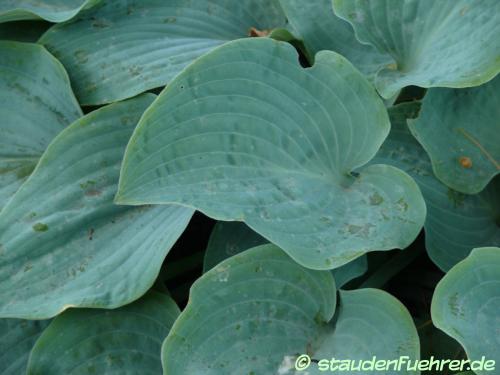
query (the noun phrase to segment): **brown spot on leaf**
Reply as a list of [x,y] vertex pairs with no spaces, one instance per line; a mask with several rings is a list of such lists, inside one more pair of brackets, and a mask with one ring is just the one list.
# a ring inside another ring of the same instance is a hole
[[90,228],[88,231],[88,239],[91,240],[93,239],[94,229],[95,228]]
[[468,157],[464,156],[462,156],[459,158],[459,162],[462,167],[467,169],[472,167],[472,160]]

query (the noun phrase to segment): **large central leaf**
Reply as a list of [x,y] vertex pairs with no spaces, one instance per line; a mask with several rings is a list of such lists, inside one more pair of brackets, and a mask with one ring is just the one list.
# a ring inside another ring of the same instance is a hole
[[301,264],[318,269],[336,268],[368,251],[406,247],[417,235],[424,221],[425,209],[423,199],[415,182],[401,170],[385,165],[376,165],[362,168],[351,174],[371,159],[389,132],[389,120],[383,103],[362,75],[344,58],[333,52],[320,52],[312,69],[304,69],[299,65],[295,50],[288,44],[268,39],[261,38],[239,40],[225,45],[197,60],[171,83],[144,115],[129,144],[123,166],[117,202],[130,204],[174,202],[194,207],[216,219],[245,221],[251,228],[286,251]]
[[261,30],[270,29],[284,25],[285,19],[277,0],[169,0],[109,0],[79,15],[75,21],[53,27],[40,40],[66,67],[75,86],[76,95],[82,104],[101,104],[133,96],[146,90],[165,85],[190,62],[211,49],[227,41],[248,36],[251,27]]
[[53,316],[70,306],[114,308],[135,300],[151,286],[159,272],[163,259],[186,226],[193,212],[187,208],[175,206],[149,207],[120,207],[112,204],[117,188],[119,170],[126,144],[140,116],[153,99],[154,95],[148,94],[124,102],[116,103],[92,112],[74,123],[57,136],[43,155],[35,171],[5,207],[0,216],[0,316],[39,319]]
[[361,42],[370,44],[393,59],[393,64],[387,65],[378,73],[376,84],[381,95],[388,98],[394,95],[400,88],[410,85],[417,85],[423,87],[451,87],[460,88],[480,85],[494,77],[500,70],[499,58],[500,48],[500,2],[495,0],[333,0],[335,13],[352,24],[358,38]]

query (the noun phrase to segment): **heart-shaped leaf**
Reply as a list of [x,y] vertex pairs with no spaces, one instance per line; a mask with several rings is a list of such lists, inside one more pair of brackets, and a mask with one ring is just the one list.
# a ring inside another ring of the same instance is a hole
[[[470,256],[452,268],[439,283],[436,288],[432,302],[432,320],[436,326],[461,343],[465,350],[470,360],[480,360],[483,356],[488,360],[500,361],[500,322],[498,315],[500,308],[500,248],[489,247],[475,249],[471,252]],[[490,371],[472,369],[479,375],[492,373]]]
[[133,303],[114,310],[88,309],[70,309],[54,319],[38,340],[31,355],[27,375],[103,374],[161,374],[161,345],[180,312],[174,301],[168,296],[155,292],[150,292]]
[[66,67],[74,84],[75,92],[81,103],[86,105],[106,103],[133,96],[146,90],[165,85],[190,62],[211,49],[227,41],[248,36],[251,30],[267,30],[284,25],[285,19],[277,0],[196,0],[173,0],[166,2],[162,0],[109,0],[78,16],[76,21],[53,27],[40,40]]
[[[234,256],[224,261],[203,275],[192,287],[188,305],[174,325],[163,346],[162,357],[165,374],[286,374],[293,373],[294,364],[299,354],[308,354],[315,359],[326,358],[371,359],[374,355],[386,359],[407,355],[414,359],[418,357],[419,345],[416,330],[406,309],[393,297],[382,291],[367,289],[350,292],[341,291],[340,306],[336,321],[329,324],[335,308],[335,286],[330,272],[312,271],[295,263],[274,245],[262,245]],[[317,365],[313,362],[308,370],[314,372]]]
[[439,179],[454,190],[469,194],[481,192],[491,179],[500,172],[500,95],[500,76],[480,87],[460,90],[454,89],[431,89],[423,99],[421,112],[417,119],[409,121],[409,128],[430,156],[435,174]]
[[35,342],[39,336],[49,323],[47,320],[41,321],[33,321],[18,319],[0,319],[0,373],[3,375],[14,375],[25,374],[28,362],[28,358]]
[[14,42],[0,41],[0,198],[0,210],[30,174],[44,151],[52,139],[64,128],[83,114],[72,92],[67,74],[61,64],[40,45]]
[[325,51],[317,54],[315,67],[304,69],[298,64],[296,51],[289,44],[265,38],[253,38],[231,42],[200,58],[176,78],[163,92],[142,118],[128,146],[122,170],[117,202],[131,204],[175,202],[193,207],[216,219],[243,221],[256,232],[282,248],[298,262],[310,268],[321,269],[337,268],[368,251],[406,247],[418,234],[425,218],[425,205],[415,182],[402,171],[384,164],[360,168],[373,157],[389,131],[389,120],[383,104],[365,78],[344,58],[333,52]]
[[494,77],[500,70],[499,58],[500,48],[500,3],[496,0],[346,0],[333,0],[334,11],[339,16],[350,22],[354,28],[357,37],[361,42],[370,44],[393,59],[393,63],[378,72],[375,82],[378,90],[384,98],[389,98],[405,86],[414,85],[425,87],[450,87],[461,88],[481,85]]
[[285,354],[305,353],[308,347],[320,333],[322,328],[333,316],[336,302],[335,283],[330,272],[309,270],[297,264],[276,246],[270,244],[260,246],[236,255],[217,265],[197,280],[191,289],[189,303],[174,325],[163,346],[162,359],[165,374],[229,374],[238,373],[275,374]]
[[390,134],[373,160],[374,163],[382,163],[391,164],[407,172],[417,181],[424,197],[427,207],[427,217],[425,223],[425,242],[427,251],[431,259],[442,269],[446,271],[469,254],[471,248],[492,245],[500,245],[500,228],[497,223],[500,207],[494,196],[498,195],[500,179],[493,180],[486,190],[479,195],[467,195],[454,191],[446,186],[434,176],[429,158],[425,151],[411,134],[406,123],[407,119],[415,118],[420,108],[420,103],[404,103],[388,109],[392,125]]
[[121,207],[113,204],[113,197],[116,192],[120,166],[126,144],[141,114],[154,99],[154,95],[148,94],[123,102],[113,104],[90,113],[61,132],[46,150],[35,171],[9,202],[0,215],[0,316],[39,319],[53,316],[70,306],[115,308],[137,299],[153,284],[165,256],[184,229],[193,213],[191,209],[175,206],[153,207]]
[[13,0],[2,0],[0,3],[0,23],[9,21],[33,19],[44,19],[53,22],[60,22],[68,20],[72,18],[81,10],[94,4],[101,0]]
[[352,26],[347,22],[334,14],[331,0],[311,0],[307,1],[299,0],[280,0],[280,3],[291,25],[303,41],[308,52],[311,60],[318,51],[325,50],[331,50],[339,53],[345,57],[355,66],[371,80],[373,80],[378,70],[383,66],[390,64],[393,60],[388,56],[379,52],[373,46],[360,43],[356,38]]

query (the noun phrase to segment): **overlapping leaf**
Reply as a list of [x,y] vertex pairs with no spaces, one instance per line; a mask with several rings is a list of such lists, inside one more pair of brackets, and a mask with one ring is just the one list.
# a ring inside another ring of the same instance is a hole
[[113,204],[113,197],[117,189],[119,170],[126,144],[141,114],[155,97],[149,94],[120,103],[116,103],[93,112],[78,120],[56,137],[42,157],[35,171],[0,214],[0,317],[44,318],[53,316],[69,307],[117,307],[137,299],[151,286],[159,271],[162,261],[172,245],[185,228],[192,214],[192,210],[175,206],[152,207],[120,207]]
[[[242,222],[218,222],[215,226],[210,237],[205,254],[203,268],[205,273],[206,272],[222,261],[230,257],[240,253],[250,248],[267,243],[266,239],[259,235]],[[366,254],[338,268],[332,270],[338,289],[355,278],[360,276],[366,272],[368,267],[367,258]]]
[[39,375],[95,374],[161,374],[161,345],[178,315],[180,311],[174,301],[168,296],[155,292],[150,292],[133,303],[114,310],[88,309],[70,309],[54,319],[38,340],[31,355],[27,375]]
[[[410,315],[406,308],[395,298],[386,292],[376,289],[359,289],[352,291],[340,291],[340,300],[335,322],[330,325],[331,330],[325,334],[319,347],[314,353],[313,358],[318,360],[334,358],[338,360],[365,361],[373,358],[391,361],[406,356],[413,362],[420,358],[420,346],[417,331]],[[382,372],[386,375],[407,374],[420,374],[420,371],[410,369],[403,367],[399,370],[393,367],[387,368]],[[309,374],[324,374],[326,370],[313,362],[311,368],[307,370]],[[344,373],[373,374],[372,370],[360,371],[341,371],[342,366],[338,364],[339,371],[329,371],[329,373],[340,374]],[[303,373],[298,371],[296,375]]]
[[[335,286],[330,272],[312,271],[298,265],[273,245],[262,245],[234,256],[216,266],[201,277],[194,285],[190,294],[190,302],[174,325],[164,344],[162,356],[165,374],[187,373],[192,374],[294,374],[294,362],[299,353],[308,353],[314,358],[372,358],[373,354],[381,358],[397,358],[400,354],[418,358],[419,345],[416,330],[408,313],[400,303],[385,292],[369,289],[352,292],[341,292],[340,307],[336,323],[328,323],[333,316],[335,305]],[[308,371],[315,372],[314,365]]]
[[297,0],[280,0],[280,3],[291,25],[303,41],[312,61],[315,54],[322,50],[331,50],[339,53],[345,57],[372,81],[375,75],[380,68],[391,63],[392,59],[384,54],[377,51],[373,46],[361,43],[356,39],[352,26],[344,20],[336,16],[333,12],[331,0],[311,0],[307,1]]
[[494,77],[500,70],[499,56],[500,52],[500,2],[493,0],[410,0],[406,1],[394,0],[333,0],[334,11],[339,16],[350,22],[353,26],[357,37],[361,42],[370,44],[393,59],[393,64],[387,66],[378,73],[375,81],[377,88],[383,97],[388,98],[392,96],[402,87],[413,85],[424,87],[450,87],[461,88],[481,85]]
[[32,171],[39,159],[51,140],[64,128],[83,114],[72,92],[67,74],[61,64],[42,47],[34,44],[0,41],[0,178],[0,210]]
[[467,89],[431,89],[424,98],[422,104],[422,109],[418,118],[409,122],[410,129],[430,156],[435,174],[439,179],[454,190],[469,194],[474,194],[480,192],[494,176],[500,173],[500,77],[479,87]]
[[267,243],[268,241],[244,224],[240,222],[218,222],[215,226],[210,236],[205,253],[203,268],[205,273],[206,272],[222,261],[230,257],[253,247]]
[[0,22],[4,22],[17,20],[38,19],[44,19],[53,22],[60,22],[68,20],[75,16],[79,11],[100,1],[100,0],[19,0],[2,0],[0,3]]
[[226,0],[176,0],[166,2],[162,0],[109,0],[80,15],[74,22],[56,26],[47,32],[40,40],[66,67],[74,84],[76,94],[82,104],[96,104],[105,103],[133,96],[146,90],[165,85],[188,64],[207,51],[227,41],[248,36],[251,28],[262,30],[270,29],[284,25],[285,19],[277,0],[244,0],[240,1]]
[[495,179],[481,195],[467,195],[454,191],[443,184],[434,176],[430,160],[426,153],[411,134],[406,124],[406,120],[416,117],[420,107],[418,103],[398,105],[389,109],[392,124],[391,133],[372,162],[391,164],[409,173],[418,183],[426,202],[427,208],[427,216],[425,224],[425,238],[427,251],[432,260],[442,269],[446,271],[469,254],[471,248],[492,245],[500,245],[500,229],[497,220],[500,210],[500,205],[495,200],[499,190],[500,179]]
[[[435,325],[462,344],[470,360],[480,360],[483,356],[489,360],[500,360],[500,322],[497,315],[500,310],[500,248],[491,247],[474,249],[468,257],[450,270],[440,282],[436,288],[432,303],[432,318]],[[492,372],[473,369],[478,375],[485,374]]]
[[424,221],[425,207],[418,187],[412,179],[400,170],[386,165],[376,165],[357,169],[372,158],[389,131],[389,121],[383,104],[366,80],[346,59],[331,51],[317,54],[315,67],[304,69],[297,63],[297,54],[289,44],[263,38],[232,41],[196,61],[171,83],[144,115],[128,146],[122,170],[117,202],[131,204],[175,202],[197,208],[214,219],[243,221],[258,233],[282,248],[301,264],[318,269],[334,269],[369,251],[406,247],[417,235]]
[[333,275],[336,281],[337,288],[342,288],[346,284],[352,280],[357,278],[365,274],[368,269],[368,258],[366,254],[365,254],[338,268],[332,270]]
[[33,321],[18,319],[0,319],[0,373],[3,375],[14,375],[25,374],[28,362],[28,358],[33,346],[41,333],[50,321]]

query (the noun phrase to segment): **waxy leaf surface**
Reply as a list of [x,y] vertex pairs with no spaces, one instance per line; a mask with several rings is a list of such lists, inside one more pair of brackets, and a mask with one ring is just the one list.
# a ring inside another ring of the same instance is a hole
[[0,210],[17,190],[34,169],[40,157],[52,139],[68,125],[83,114],[72,92],[67,74],[61,64],[41,46],[33,44],[5,41],[0,41]]
[[[494,247],[473,249],[470,256],[452,268],[437,285],[432,302],[432,319],[435,325],[462,344],[470,360],[480,360],[483,356],[488,360],[500,361],[500,321],[497,316],[500,309],[500,248]],[[483,371],[474,369],[478,375],[488,374],[492,371]]]
[[[231,257],[204,274],[192,287],[188,305],[174,325],[163,346],[162,358],[165,374],[253,374],[295,374],[294,364],[298,355],[307,353],[313,358],[372,358],[373,354],[381,358],[396,358],[401,355],[407,355],[414,359],[419,357],[418,335],[408,312],[395,298],[380,290],[366,289],[352,292],[340,291],[340,308],[335,322],[331,321],[335,308],[336,295],[334,282],[330,272],[312,271],[297,264],[275,245],[262,245]],[[316,364],[312,363],[308,373],[316,373]]]
[[0,373],[3,375],[17,375],[26,373],[29,355],[36,341],[49,322],[48,320],[34,320],[34,321],[19,319],[0,319]]
[[174,301],[166,295],[156,292],[150,292],[138,300],[130,304],[114,310],[92,309],[70,309],[54,319],[38,340],[31,355],[27,375],[105,374],[161,374],[161,345],[180,312]]
[[39,40],[65,65],[74,84],[75,92],[80,102],[85,105],[106,103],[133,96],[141,92],[157,87],[164,86],[188,64],[209,50],[228,41],[248,36],[252,28],[262,31],[285,25],[285,19],[277,0],[170,0],[108,0],[81,14],[71,22],[53,27]]
[[314,269],[335,269],[368,251],[404,248],[412,242],[422,227],[425,215],[425,204],[416,183],[402,171],[388,165],[376,165],[360,168],[373,157],[389,132],[390,123],[384,105],[366,79],[343,57],[331,51],[320,52],[313,67],[305,70],[298,64],[296,51],[289,44],[265,38],[253,38],[231,42],[203,56],[180,74],[163,92],[143,116],[127,148],[116,201],[125,204],[153,204],[176,203],[193,207],[218,220],[242,221],[269,241],[279,246],[301,264]]
[[378,52],[376,48],[370,45],[360,43],[356,38],[352,26],[346,21],[336,16],[333,11],[331,0],[311,0],[307,1],[299,0],[279,0],[290,24],[298,35],[299,38],[303,40],[310,59],[312,61],[316,53],[322,50],[331,50],[339,53],[345,57],[370,80],[373,80],[377,72],[382,66],[390,64],[392,60],[390,57],[382,53]]
[[70,19],[76,15],[81,10],[94,4],[100,0],[2,0],[0,3],[0,22],[3,22],[19,20],[42,19],[53,22],[62,22]]
[[93,307],[114,308],[135,300],[149,289],[159,272],[163,259],[186,226],[193,211],[187,208],[176,206],[148,207],[126,207],[113,205],[113,197],[116,193],[120,166],[126,144],[140,116],[155,97],[151,93],[127,101],[110,105],[93,112],[78,120],[58,135],[43,155],[35,171],[9,202],[0,215],[0,316],[39,319],[53,316],[69,307]]
[[385,67],[378,72],[375,82],[378,90],[384,98],[390,98],[402,88],[411,85],[423,87],[448,87],[461,88],[481,85],[494,77],[500,70],[500,2],[492,0],[333,0],[333,6],[336,14],[351,23],[359,40],[363,43],[372,45],[393,59],[393,63]]
[[408,119],[416,118],[420,108],[420,103],[403,103],[389,109],[389,113],[392,125],[390,134],[373,160],[374,163],[380,163],[391,164],[403,170],[412,176],[418,184],[424,197],[427,208],[427,215],[425,223],[425,245],[430,258],[445,272],[468,255],[473,247],[500,245],[500,228],[497,221],[500,214],[500,205],[498,201],[498,193],[500,189],[500,179],[494,179],[480,195],[468,195],[452,190],[436,178],[433,172],[430,159],[424,150],[410,132],[406,123]]
[[491,179],[500,172],[500,76],[482,86],[468,89],[450,89],[440,88],[430,89],[422,101],[422,108],[417,119],[409,121],[409,128],[430,156],[435,175],[445,184],[455,190],[469,194],[473,194],[481,192]]

